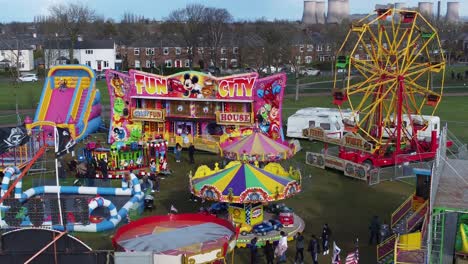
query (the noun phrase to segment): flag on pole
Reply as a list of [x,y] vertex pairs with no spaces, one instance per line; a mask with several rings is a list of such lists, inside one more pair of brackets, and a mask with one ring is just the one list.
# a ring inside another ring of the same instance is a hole
[[338,264],[342,263],[340,261],[340,255],[339,255],[341,251],[341,249],[337,246],[335,242],[333,244],[333,253],[332,264]]
[[178,210],[172,205],[171,204],[170,212],[173,213],[178,213]]
[[358,264],[359,262],[359,252],[357,247],[355,251],[350,253],[347,255],[345,264]]
[[358,237],[355,242],[355,251],[348,254],[346,258],[346,263],[344,264],[358,264],[359,262],[359,258],[358,241],[359,243]]
[[72,138],[68,129],[69,128],[64,128],[56,127],[55,131],[56,137],[55,148],[56,156],[59,157],[67,153],[70,153],[73,149],[76,144],[75,140]]
[[0,128],[0,154],[2,154],[8,151],[9,149],[17,147],[26,144],[29,140],[30,137],[28,135],[25,126],[19,126],[17,127],[8,127]]

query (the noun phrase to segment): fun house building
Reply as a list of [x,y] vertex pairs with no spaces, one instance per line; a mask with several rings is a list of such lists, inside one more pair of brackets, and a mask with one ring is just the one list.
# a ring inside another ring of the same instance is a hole
[[185,147],[193,143],[197,149],[218,152],[220,143],[230,139],[250,134],[255,130],[259,131],[278,141],[284,141],[281,116],[283,95],[286,79],[285,74],[279,74],[260,79],[256,72],[222,77],[214,77],[205,73],[189,71],[167,76],[158,75],[132,70],[127,74],[111,70],[105,73],[111,100],[112,110],[109,138],[109,143],[135,141],[141,140],[148,141],[155,139],[162,138],[168,141],[169,146],[173,146],[178,143]]

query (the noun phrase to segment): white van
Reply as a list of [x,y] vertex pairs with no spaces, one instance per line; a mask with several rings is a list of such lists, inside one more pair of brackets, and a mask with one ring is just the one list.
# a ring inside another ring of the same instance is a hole
[[[417,125],[418,133],[417,137],[419,141],[420,140],[431,141],[432,131],[436,131],[437,137],[440,133],[440,119],[438,116],[416,115],[413,114],[409,116],[404,114],[403,118],[403,125],[404,133],[407,133],[407,137],[411,137],[413,132],[412,124]],[[389,132],[393,133],[395,128],[389,128],[383,130],[383,137],[388,139],[389,135],[388,131]]]
[[338,138],[342,138],[344,131],[343,119],[355,120],[353,119],[359,116],[353,114],[353,112],[349,109],[341,110],[335,108],[308,107],[299,110],[294,114],[288,118],[287,127],[287,137],[296,138],[307,138],[303,136],[303,129],[314,127],[322,127],[329,137]]

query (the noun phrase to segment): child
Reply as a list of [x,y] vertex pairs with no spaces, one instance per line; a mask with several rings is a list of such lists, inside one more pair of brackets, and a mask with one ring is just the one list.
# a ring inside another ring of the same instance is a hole
[[59,91],[61,92],[65,92],[66,87],[67,89],[67,84],[66,80],[62,79],[61,78],[61,82],[59,87]]

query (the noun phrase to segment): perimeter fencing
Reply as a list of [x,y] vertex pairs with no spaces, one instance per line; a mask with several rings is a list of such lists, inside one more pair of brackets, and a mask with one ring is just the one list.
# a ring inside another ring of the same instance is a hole
[[[434,154],[435,159],[427,161],[422,160],[418,162],[411,162],[414,158],[414,154],[406,154],[398,155],[397,159],[403,161],[398,165],[389,167],[375,168],[370,171],[369,185],[374,185],[384,181],[402,180],[406,178],[413,178],[417,176],[413,172],[413,168],[432,170],[432,184],[433,188],[431,189],[433,192],[437,190],[438,182],[444,166],[446,159],[468,159],[467,144],[458,139],[454,134],[447,129],[447,127],[443,127],[439,139],[439,147]],[[451,147],[447,148],[447,142],[450,142]],[[431,198],[435,197],[435,193],[431,193]],[[432,200],[430,204],[434,204]]]

